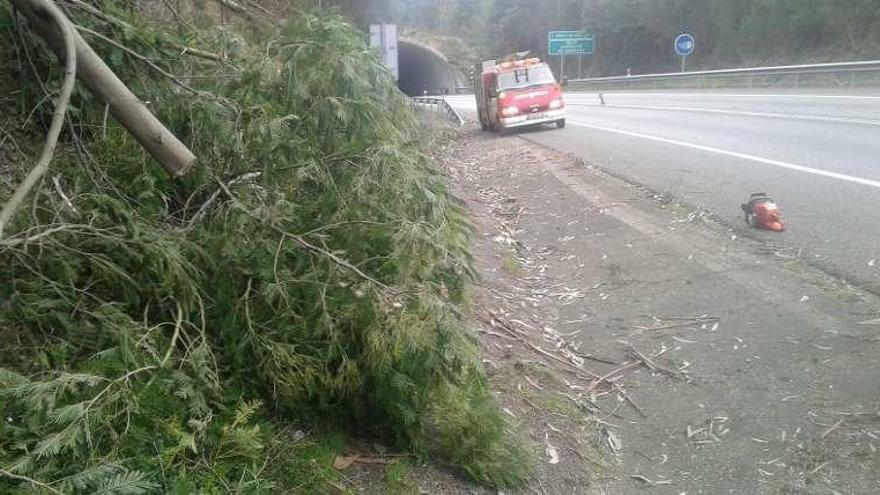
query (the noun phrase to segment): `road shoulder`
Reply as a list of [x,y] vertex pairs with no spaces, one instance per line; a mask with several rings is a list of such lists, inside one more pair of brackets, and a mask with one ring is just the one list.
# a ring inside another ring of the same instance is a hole
[[[472,211],[478,230],[476,260],[483,279],[476,298],[488,368],[510,415],[519,421],[541,466],[532,487],[540,492],[621,493],[647,486],[657,493],[780,492],[809,493],[864,493],[878,490],[877,422],[877,326],[869,324],[880,307],[876,299],[795,260],[767,244],[739,237],[700,213],[611,176],[583,162],[522,140],[467,132],[444,160],[460,194]],[[580,415],[547,410],[527,395],[555,387],[555,394],[576,407]],[[581,434],[575,437],[553,422],[560,414],[573,421],[565,427]],[[546,486],[563,478],[568,484]]]

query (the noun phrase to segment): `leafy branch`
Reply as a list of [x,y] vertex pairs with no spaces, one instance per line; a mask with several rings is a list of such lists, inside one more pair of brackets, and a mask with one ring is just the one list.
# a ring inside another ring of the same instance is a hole
[[2,240],[5,228],[28,194],[49,168],[62,127],[76,78],[77,57],[74,38],[73,29],[70,23],[61,11],[54,3],[47,0],[12,0],[18,8],[28,8],[24,1],[31,2],[39,14],[51,19],[58,28],[63,46],[63,57],[65,65],[64,78],[56,104],[49,130],[40,156],[37,162],[0,211],[0,240]]

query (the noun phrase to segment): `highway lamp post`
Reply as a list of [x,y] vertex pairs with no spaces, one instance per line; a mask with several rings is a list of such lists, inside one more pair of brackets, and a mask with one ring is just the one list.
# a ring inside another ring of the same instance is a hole
[[565,55],[564,53],[560,55],[560,79],[564,85],[565,77],[564,65],[565,59]]
[[[565,57],[564,53],[560,53],[560,80],[562,84],[564,84],[565,76],[564,67]],[[561,4],[561,0],[556,0],[556,15],[555,19],[557,26],[560,22]]]

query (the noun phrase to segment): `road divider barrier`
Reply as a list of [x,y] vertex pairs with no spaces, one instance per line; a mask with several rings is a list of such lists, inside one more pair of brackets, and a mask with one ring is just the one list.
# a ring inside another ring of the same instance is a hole
[[[569,79],[569,84],[585,87],[613,87],[622,85],[629,87],[637,83],[647,82],[653,87],[659,87],[658,83],[677,81],[693,81],[697,86],[710,88],[720,85],[730,85],[730,78],[742,78],[744,85],[748,87],[777,86],[783,84],[789,84],[795,87],[806,86],[809,81],[803,76],[813,76],[824,75],[829,77],[825,83],[840,87],[854,87],[860,85],[880,85],[880,60],[860,61],[743,68],[676,72],[604,77]],[[874,77],[866,81],[860,80],[857,76],[870,72]],[[770,78],[770,82],[761,82],[761,77]]]

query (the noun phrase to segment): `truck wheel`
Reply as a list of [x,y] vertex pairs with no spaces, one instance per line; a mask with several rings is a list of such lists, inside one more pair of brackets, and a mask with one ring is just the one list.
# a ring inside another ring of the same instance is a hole
[[560,119],[562,120],[558,120],[554,123],[556,123],[557,128],[561,129],[566,127],[565,126],[566,124],[565,119]]

